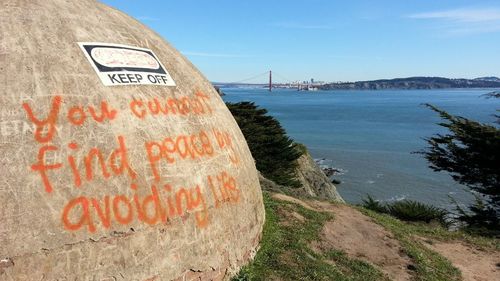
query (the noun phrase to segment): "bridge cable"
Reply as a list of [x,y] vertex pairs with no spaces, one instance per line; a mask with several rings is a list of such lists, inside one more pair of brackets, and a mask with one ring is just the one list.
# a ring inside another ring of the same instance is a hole
[[253,79],[258,78],[265,75],[268,75],[269,71],[266,71],[266,72],[258,74],[254,76],[248,78],[233,82],[230,83],[232,84],[236,84],[248,81]]

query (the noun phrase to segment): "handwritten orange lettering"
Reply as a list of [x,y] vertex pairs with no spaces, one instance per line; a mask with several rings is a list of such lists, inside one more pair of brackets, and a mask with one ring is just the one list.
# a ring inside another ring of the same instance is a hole
[[[96,231],[96,229],[93,223],[89,209],[89,200],[85,197],[79,197],[72,200],[65,206],[63,210],[62,217],[63,224],[66,229],[74,231],[79,229],[86,224],[88,227],[88,231],[92,233]],[[80,218],[77,223],[72,223],[69,218],[71,211],[75,209],[79,204],[80,206],[81,214]]]
[[93,106],[88,106],[88,111],[89,109],[90,114],[95,121],[101,123],[106,119],[110,120],[114,120],[117,114],[117,111],[113,109],[110,109],[108,104],[106,101],[102,101],[101,104],[101,112],[100,116],[98,115],[97,114]]
[[152,173],[156,181],[160,181],[160,173],[158,167],[160,161],[165,160],[170,164],[175,163],[176,160],[174,156],[176,155],[181,159],[185,159],[189,157],[192,159],[198,159],[205,156],[209,157],[213,155],[214,151],[210,140],[205,132],[202,131],[197,134],[193,134],[188,136],[184,135],[177,136],[173,139],[169,137],[165,138],[163,142],[150,141],[145,143],[147,155]]
[[75,106],[69,109],[67,116],[68,120],[74,125],[79,126],[81,125],[85,122],[86,118],[85,112],[81,106]]
[[95,157],[98,162],[100,165],[103,177],[105,178],[109,178],[111,176],[107,170],[104,157],[103,156],[101,152],[98,148],[92,148],[86,157],[84,157],[84,160],[86,172],[86,179],[89,181],[93,179],[93,174],[94,176],[92,163]]
[[[114,195],[116,196],[105,195],[102,199],[94,198],[88,198],[83,196],[73,199],[66,204],[62,213],[62,222],[65,229],[74,231],[85,228],[90,232],[96,232],[96,223],[99,221],[104,229],[108,229],[115,222],[122,225],[127,225],[133,222],[135,219],[149,225],[154,225],[160,223],[167,223],[169,217],[184,217],[185,212],[194,212],[196,224],[199,228],[207,227],[209,220],[209,216],[205,196],[202,192],[199,184],[192,188],[181,187],[177,191],[173,193],[170,185],[165,185],[164,190],[168,192],[167,196],[162,196],[156,186],[152,185],[150,194],[141,198],[138,194],[134,194],[132,199],[124,195]],[[78,218],[75,222],[70,219],[74,217]],[[169,212],[167,217],[167,208]]]
[[144,119],[148,115],[152,116],[167,115],[176,115],[178,114],[184,116],[191,114],[198,115],[212,113],[213,111],[209,103],[210,97],[202,92],[196,92],[194,96],[185,96],[180,98],[172,97],[163,100],[156,98],[154,98],[147,100],[138,99],[134,98],[129,105],[132,115],[140,119]]
[[[131,167],[128,160],[127,153],[127,149],[125,143],[124,137],[122,136],[118,136],[117,138],[118,140],[119,148],[112,152],[109,159],[109,165],[114,173],[115,175],[119,175],[123,173],[125,169],[129,174],[130,178],[135,179],[137,175],[133,169]],[[117,158],[119,158],[119,165],[117,165]]]
[[104,228],[109,228],[111,224],[110,209],[110,207],[109,196],[105,196],[104,199],[105,206],[104,213],[99,203],[96,199],[92,199],[91,201],[93,206],[97,213],[101,221]]
[[239,163],[239,159],[235,150],[231,137],[229,133],[220,131],[216,129],[212,129],[213,134],[217,141],[217,143],[220,149],[225,149],[229,150],[228,156],[230,160],[233,164],[237,164]]
[[[129,224],[133,219],[133,213],[132,206],[129,201],[128,198],[123,195],[118,195],[120,196],[116,196],[113,200],[113,211],[116,219],[120,224],[125,225]],[[121,215],[119,204],[120,202],[126,206],[127,210],[127,215],[124,217]]]
[[215,200],[215,207],[217,208],[221,207],[223,202],[230,202],[234,203],[239,202],[240,196],[240,191],[236,185],[236,180],[225,171],[224,171],[215,177],[216,181],[211,176],[207,176],[208,183],[213,196]]
[[130,104],[130,108],[133,114],[137,117],[143,120],[146,114],[146,110],[144,109],[143,109],[139,111],[138,108],[143,107],[143,102],[139,100],[135,100],[135,98]]
[[[51,141],[56,131],[55,124],[56,126],[57,118],[62,100],[61,96],[55,96],[52,100],[52,104],[50,112],[45,120],[41,120],[35,117],[31,108],[28,103],[23,103],[22,105],[27,114],[30,121],[36,125],[35,136],[34,136],[37,141],[41,143],[45,143]],[[42,133],[46,127],[47,133],[44,137]]]
[[48,177],[48,176],[45,171],[51,170],[58,169],[62,167],[62,163],[58,163],[46,165],[45,162],[45,155],[47,151],[56,151],[59,149],[55,146],[51,145],[46,145],[48,146],[43,146],[39,149],[38,156],[38,162],[35,164],[31,165],[32,170],[39,172],[43,182],[45,189],[45,191],[49,193],[53,191],[53,189]]

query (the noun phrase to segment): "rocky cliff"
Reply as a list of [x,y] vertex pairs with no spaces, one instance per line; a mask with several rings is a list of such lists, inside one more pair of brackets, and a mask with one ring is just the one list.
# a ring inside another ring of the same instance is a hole
[[301,157],[297,160],[299,165],[297,169],[297,178],[301,183],[304,190],[308,195],[326,199],[335,200],[333,201],[345,202],[342,198],[338,193],[335,186],[315,162],[309,153],[310,152],[305,151]]
[[275,192],[282,192],[293,195],[300,196],[307,196],[336,201],[337,202],[344,202],[343,198],[338,193],[335,186],[331,182],[329,179],[315,162],[309,153],[305,150],[302,156],[297,160],[298,164],[297,171],[297,178],[301,184],[301,188],[292,188],[280,185],[270,180],[259,174],[259,179],[261,186],[264,190]]

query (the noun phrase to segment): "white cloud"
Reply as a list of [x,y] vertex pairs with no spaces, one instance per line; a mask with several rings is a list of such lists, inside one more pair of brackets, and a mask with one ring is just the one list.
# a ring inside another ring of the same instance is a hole
[[235,54],[217,53],[211,53],[199,52],[185,51],[181,51],[182,54],[186,56],[191,56],[206,57],[210,57],[229,58],[242,58],[247,57],[249,56]]
[[440,27],[450,34],[462,34],[483,33],[500,32],[500,8],[483,8],[479,9],[467,8],[459,8],[461,9],[456,9],[440,11],[436,11],[412,14],[408,16],[410,18],[428,20],[433,20],[443,23]]
[[441,19],[459,22],[479,22],[496,21],[500,20],[500,9],[457,9],[453,10],[441,11],[421,13],[414,14],[409,16],[410,18],[423,19]]

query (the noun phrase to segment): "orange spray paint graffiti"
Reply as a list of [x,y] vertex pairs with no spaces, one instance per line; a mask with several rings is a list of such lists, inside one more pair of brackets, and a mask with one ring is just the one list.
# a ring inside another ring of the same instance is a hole
[[[165,184],[162,189],[158,189],[156,185],[152,185],[148,195],[141,197],[136,193],[132,196],[127,196],[123,194],[111,196],[107,195],[100,198],[80,196],[69,201],[64,208],[62,214],[62,222],[65,229],[72,231],[83,229],[94,233],[97,229],[97,225],[101,225],[103,229],[109,229],[113,224],[128,225],[136,221],[149,225],[164,224],[176,217],[184,217],[185,214],[194,213],[196,224],[200,229],[208,226],[209,218],[207,196],[199,184],[192,187],[180,187],[174,193],[170,184]],[[208,175],[207,180],[218,209],[224,203],[237,203],[240,198],[240,191],[237,187],[235,179],[225,171],[214,177]],[[137,192],[137,186],[132,183],[131,188]]]
[[[94,180],[94,176],[100,171],[101,176],[105,179],[115,176],[119,176],[124,174],[128,175],[131,179],[135,179],[137,175],[130,165],[128,158],[128,151],[125,142],[124,136],[117,136],[118,147],[112,151],[109,158],[105,160],[102,150],[96,147],[92,148],[83,158],[83,164],[85,175],[85,180],[88,182]],[[82,183],[82,172],[78,169],[75,157],[71,153],[67,157],[67,162],[61,162],[50,164],[46,164],[45,158],[48,152],[58,152],[58,147],[50,145],[40,147],[38,155],[38,161],[30,167],[32,170],[38,172],[41,176],[45,191],[49,193],[53,191],[53,187],[48,175],[48,171],[58,170],[65,166],[69,166],[72,172],[74,185],[78,188]],[[78,146],[74,141],[67,146],[72,150],[77,150]]]
[[[160,184],[162,177],[160,166],[165,163],[174,165],[180,161],[194,161],[215,156],[219,153],[226,154],[231,163],[236,165],[240,162],[232,137],[228,132],[218,129],[209,129],[193,133],[166,137],[162,141],[148,140],[144,142],[144,158],[150,167],[155,183],[151,185],[144,194],[134,182],[138,176],[130,160],[125,136],[119,134],[115,138],[115,148],[99,147],[83,148],[75,140],[62,145],[68,149],[61,149],[60,145],[50,144],[58,133],[60,124],[69,124],[76,127],[81,127],[88,122],[102,123],[115,121],[121,112],[102,100],[99,106],[87,105],[70,105],[65,113],[64,102],[62,96],[53,96],[50,102],[50,107],[46,116],[35,112],[30,104],[26,103],[21,104],[34,128],[34,140],[42,145],[38,149],[36,160],[30,167],[32,171],[39,175],[46,194],[58,190],[53,185],[63,172],[69,171],[74,187],[79,188],[98,179],[105,180],[120,176],[130,179],[132,193],[107,194],[98,196],[78,196],[66,203],[62,210],[61,221],[65,230],[96,232],[99,228],[108,229],[116,225],[128,225],[139,222],[148,225],[165,224],[177,217],[187,220],[192,213],[196,224],[200,229],[209,225],[208,199],[212,198],[216,209],[226,204],[234,204],[240,202],[241,192],[237,186],[235,178],[224,170],[216,175],[207,175],[204,183],[178,187],[174,190],[171,184]],[[132,115],[140,119],[170,115],[179,116],[213,114],[209,96],[197,91],[193,96],[169,98],[133,99],[129,104],[129,109]]]

